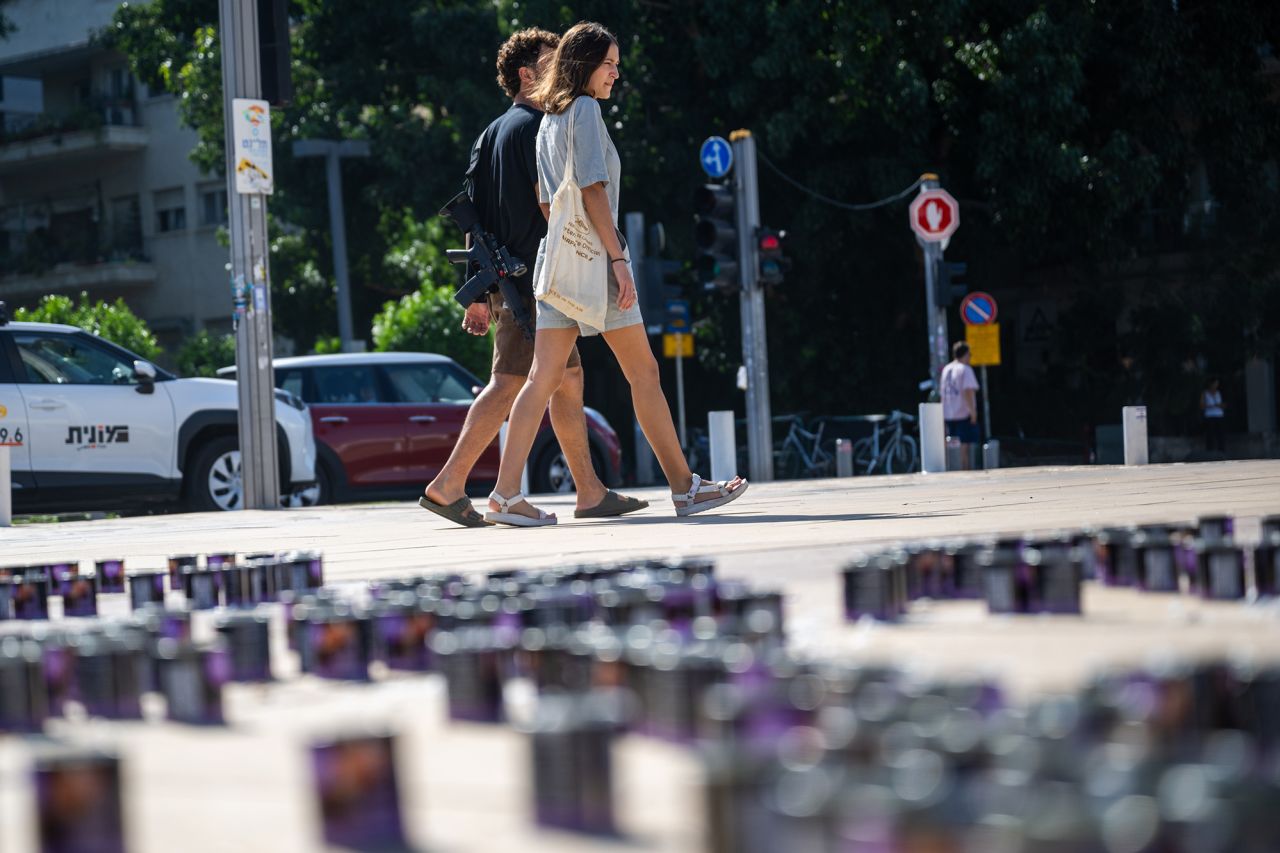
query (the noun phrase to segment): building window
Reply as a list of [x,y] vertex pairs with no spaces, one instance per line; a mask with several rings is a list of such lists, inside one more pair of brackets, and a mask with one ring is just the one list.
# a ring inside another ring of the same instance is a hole
[[111,220],[111,251],[114,259],[120,259],[140,256],[142,245],[141,220],[139,198],[136,194],[112,199],[110,208]]
[[214,226],[227,224],[229,219],[228,212],[228,198],[225,184],[217,183],[209,183],[201,186],[199,191],[201,208],[200,219],[200,226]]
[[154,197],[154,203],[156,214],[156,229],[158,233],[165,233],[186,229],[186,213],[182,187],[155,192]]

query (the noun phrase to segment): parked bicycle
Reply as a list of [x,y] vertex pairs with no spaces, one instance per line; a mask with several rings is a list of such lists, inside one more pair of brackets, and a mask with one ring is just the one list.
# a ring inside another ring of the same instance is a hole
[[871,416],[865,419],[872,423],[873,430],[872,435],[860,439],[854,443],[852,448],[854,472],[864,474],[883,473],[890,474],[917,471],[920,463],[916,438],[907,432],[906,426],[914,423],[916,419],[905,412],[895,410],[888,416]]
[[834,476],[835,470],[834,457],[822,444],[825,423],[819,422],[815,430],[811,431],[805,428],[803,419],[797,415],[787,418],[790,422],[788,432],[775,452],[775,476],[782,479],[817,478]]

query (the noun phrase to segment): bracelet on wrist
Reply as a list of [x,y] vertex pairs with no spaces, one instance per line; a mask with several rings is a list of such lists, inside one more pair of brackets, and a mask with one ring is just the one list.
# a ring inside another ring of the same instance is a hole
[[625,262],[627,258],[623,257],[618,258],[610,259],[610,265],[618,262]]

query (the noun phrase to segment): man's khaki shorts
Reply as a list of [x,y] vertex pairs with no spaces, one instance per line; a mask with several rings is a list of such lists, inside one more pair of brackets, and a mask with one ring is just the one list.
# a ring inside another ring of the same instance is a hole
[[[524,334],[516,322],[501,293],[490,293],[488,297],[490,312],[495,331],[492,372],[527,377],[531,371],[534,355],[534,342],[525,338]],[[566,368],[576,368],[582,366],[576,342],[569,354],[566,364]],[[532,322],[536,322],[536,303],[531,295],[523,296],[525,307]]]

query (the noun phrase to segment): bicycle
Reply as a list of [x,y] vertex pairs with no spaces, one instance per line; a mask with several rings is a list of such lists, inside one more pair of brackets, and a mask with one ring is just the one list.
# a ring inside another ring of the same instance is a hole
[[[854,470],[868,475],[879,471],[887,474],[906,473],[917,470],[920,463],[916,439],[905,431],[904,426],[915,422],[915,417],[895,409],[889,416],[875,416],[871,418],[873,425],[873,434],[855,442],[852,449]],[[882,441],[882,423],[885,434]]]
[[821,445],[825,424],[820,422],[813,433],[804,428],[802,419],[798,416],[792,416],[789,431],[775,452],[775,472],[779,478],[791,479],[831,477],[834,473],[834,456]]

